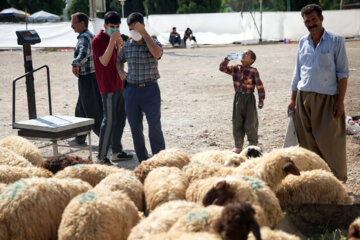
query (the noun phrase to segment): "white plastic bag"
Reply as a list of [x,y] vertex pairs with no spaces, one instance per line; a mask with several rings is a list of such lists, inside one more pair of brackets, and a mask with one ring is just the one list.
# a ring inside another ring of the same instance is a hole
[[360,132],[360,128],[359,124],[353,121],[352,117],[348,116],[346,118],[346,130],[347,134],[352,135],[356,134]]
[[283,147],[284,148],[298,145],[298,140],[296,131],[295,118],[295,113],[293,112],[289,112],[289,118],[287,130],[285,136]]

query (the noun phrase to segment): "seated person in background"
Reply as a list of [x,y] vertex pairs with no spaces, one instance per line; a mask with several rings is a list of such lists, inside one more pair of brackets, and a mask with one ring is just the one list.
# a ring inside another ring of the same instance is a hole
[[192,30],[189,28],[187,28],[184,34],[184,39],[183,37],[184,41],[184,45],[186,46],[186,41],[187,39],[192,40],[194,40],[197,46],[198,48],[198,46],[195,36],[193,36]]
[[129,40],[129,36],[124,34],[121,34],[121,38],[122,38],[124,42],[128,40]]
[[169,41],[172,45],[173,48],[174,46],[175,45],[173,44],[178,43],[180,47],[181,42],[181,38],[179,33],[176,32],[176,27],[173,27],[172,32],[171,32],[169,37]]

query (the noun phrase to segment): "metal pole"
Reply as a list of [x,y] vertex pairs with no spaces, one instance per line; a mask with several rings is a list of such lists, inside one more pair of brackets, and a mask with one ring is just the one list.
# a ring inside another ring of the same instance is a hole
[[261,44],[262,40],[262,4],[263,0],[260,0],[260,37],[259,41]]
[[95,14],[96,10],[96,0],[89,0],[89,17],[91,18],[95,18],[96,16],[96,12]]
[[[35,95],[34,82],[33,73],[26,75],[26,86],[28,105],[28,109],[29,119],[33,119],[37,118],[36,109]],[[31,49],[31,45],[27,43],[26,43],[24,44],[23,45],[23,51],[24,59],[25,73],[29,72],[33,70],[32,60]]]
[[124,4],[122,4],[122,18],[124,18]]

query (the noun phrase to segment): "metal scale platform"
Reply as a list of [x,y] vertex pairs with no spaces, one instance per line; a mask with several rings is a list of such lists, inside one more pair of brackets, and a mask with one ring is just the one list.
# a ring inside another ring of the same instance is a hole
[[[24,61],[25,69],[25,74],[13,80],[13,102],[12,125],[13,129],[18,129],[18,135],[31,140],[48,141],[52,142],[41,147],[53,146],[53,155],[58,154],[58,146],[82,149],[86,148],[89,152],[89,160],[92,160],[91,127],[94,123],[94,119],[88,118],[83,118],[68,116],[53,115],[52,112],[51,96],[50,81],[49,67],[45,65],[33,70],[31,51],[31,45],[41,42],[41,39],[35,30],[24,30],[20,31],[16,31],[18,44],[23,46]],[[34,80],[33,73],[42,69],[46,69],[47,73],[48,96],[49,108],[49,116],[37,117],[35,95]],[[25,120],[16,122],[15,118],[16,112],[16,82],[22,79],[26,79],[26,86],[28,105],[29,120]],[[77,147],[66,145],[61,145],[57,143],[60,141],[78,136],[88,134],[88,146],[84,147]]]

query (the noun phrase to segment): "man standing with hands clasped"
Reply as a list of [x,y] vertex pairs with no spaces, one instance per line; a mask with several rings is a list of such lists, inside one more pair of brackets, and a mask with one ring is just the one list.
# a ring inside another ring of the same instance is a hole
[[310,33],[302,38],[299,43],[299,48],[297,56],[297,61],[291,86],[292,94],[288,110],[295,110],[297,131],[298,138],[300,146],[308,149],[320,155],[328,164],[334,174],[339,180],[346,181],[347,177],[346,154],[346,136],[344,106],[344,100],[349,73],[348,64],[344,41],[342,37],[326,31],[322,26],[323,18],[321,7],[315,4],[309,4],[300,11],[305,25]]
[[123,82],[116,70],[116,59],[121,47],[123,41],[120,35],[119,27],[121,22],[120,15],[114,11],[110,11],[105,14],[104,19],[105,23],[104,25],[105,31],[101,30],[99,34],[93,39],[93,54],[97,79],[103,103],[103,108],[104,114],[100,132],[99,149],[98,162],[107,164],[111,164],[110,160],[106,157],[110,144],[112,148],[112,161],[129,160],[133,157],[125,153],[122,147],[121,140],[126,121],[126,117],[124,107],[124,101],[122,93],[123,87]]
[[[127,21],[131,37],[131,41],[126,41],[122,47],[118,57],[117,68],[122,79],[126,79],[126,86],[124,90],[125,108],[132,134],[135,151],[140,162],[149,158],[145,143],[143,131],[143,115],[145,113],[149,127],[149,136],[152,153],[153,155],[166,148],[161,125],[161,114],[160,109],[161,101],[160,90],[157,81],[159,77],[158,66],[158,59],[160,59],[163,53],[161,45],[156,39],[151,38],[145,29],[144,20],[143,16],[139,13],[135,12],[128,16]],[[124,63],[128,62],[128,72],[124,72]]]
[[[95,122],[91,128],[98,137],[100,133],[100,128],[103,116],[102,102],[96,78],[92,50],[92,40],[94,36],[88,29],[88,16],[80,11],[71,15],[71,26],[78,35],[78,41],[74,50],[74,59],[72,63],[72,71],[75,76],[78,77],[78,87],[79,95],[75,110],[75,117],[93,118]],[[75,138],[68,143],[71,146],[85,146],[86,134]]]

